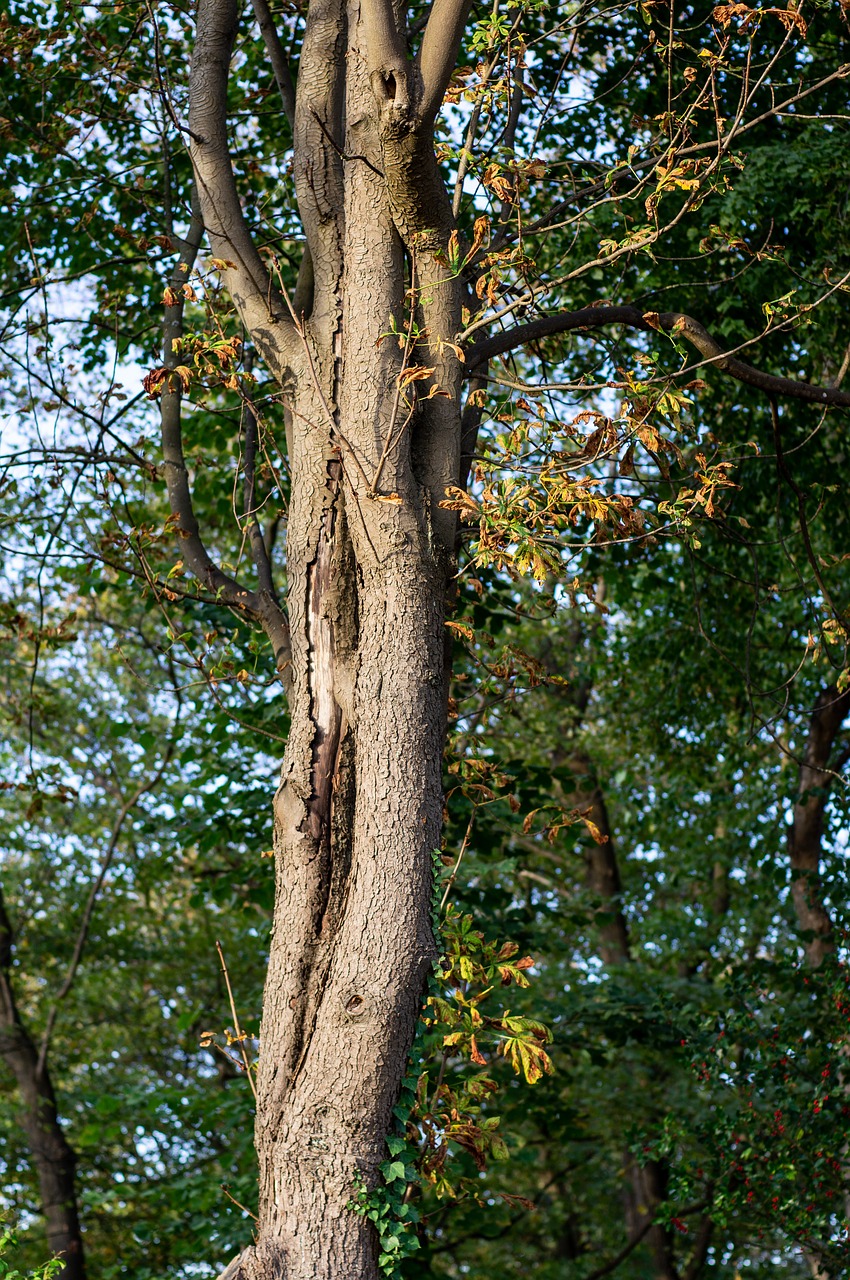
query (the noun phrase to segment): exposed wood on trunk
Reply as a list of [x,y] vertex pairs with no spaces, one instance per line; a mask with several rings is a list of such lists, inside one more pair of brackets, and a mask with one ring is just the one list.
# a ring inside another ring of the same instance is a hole
[[76,1157],[59,1122],[57,1102],[47,1062],[44,1058],[40,1062],[37,1048],[23,1022],[16,1004],[12,982],[13,933],[0,887],[0,1056],[14,1076],[21,1100],[20,1122],[25,1133],[37,1176],[42,1210],[45,1216],[49,1249],[62,1257],[65,1264],[58,1280],[85,1280],[86,1273],[81,1229],[76,1199],[75,1182]]

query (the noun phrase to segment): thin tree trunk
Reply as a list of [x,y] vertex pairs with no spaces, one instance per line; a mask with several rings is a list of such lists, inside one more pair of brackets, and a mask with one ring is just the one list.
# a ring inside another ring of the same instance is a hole
[[572,803],[586,813],[599,833],[600,841],[594,840],[586,853],[586,885],[600,904],[596,912],[596,921],[600,942],[600,956],[607,966],[627,964],[632,958],[628,926],[622,907],[622,884],[614,837],[603,792],[597,778],[590,758],[582,748],[569,757],[568,763],[578,778],[582,778],[588,785],[572,796]]
[[837,735],[850,710],[850,688],[840,694],[834,684],[822,691],[812,713],[803,758],[799,766],[798,785],[788,831],[788,853],[793,876],[792,897],[808,963],[816,969],[835,948],[832,923],[823,901],[820,871],[825,810],[834,777],[834,769],[830,770],[830,761]]
[[[840,693],[834,684],[826,688],[817,699],[810,721],[803,757],[799,767],[797,791],[788,830],[788,851],[792,874],[792,898],[802,936],[807,964],[817,969],[835,949],[832,921],[824,903],[820,875],[825,810],[835,773],[842,761],[831,761],[837,736],[850,710],[850,689]],[[814,1280],[830,1280],[831,1274],[815,1253],[806,1250],[804,1255]]]
[[15,1000],[11,977],[13,933],[0,888],[0,1056],[15,1077],[21,1102],[20,1122],[25,1133],[38,1180],[41,1205],[45,1218],[49,1249],[65,1261],[58,1280],[85,1280],[86,1273],[75,1186],[76,1157],[59,1122],[57,1103],[46,1060],[40,1062],[37,1049],[21,1019]]

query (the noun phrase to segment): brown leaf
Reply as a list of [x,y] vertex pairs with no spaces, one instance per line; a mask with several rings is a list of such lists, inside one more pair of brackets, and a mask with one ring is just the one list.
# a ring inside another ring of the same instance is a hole
[[416,381],[426,380],[432,376],[435,371],[435,367],[417,366],[409,366],[400,373],[398,379],[398,386],[402,388]]
[[149,398],[153,399],[161,390],[163,383],[169,372],[166,366],[159,366],[146,374],[142,381],[143,387]]

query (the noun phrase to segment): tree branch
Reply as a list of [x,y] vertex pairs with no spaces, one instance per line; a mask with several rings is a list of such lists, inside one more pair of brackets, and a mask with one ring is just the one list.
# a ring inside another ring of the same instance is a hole
[[774,396],[789,397],[817,404],[850,407],[850,393],[834,387],[827,388],[763,372],[727,354],[722,347],[697,320],[680,312],[644,313],[632,306],[601,306],[547,316],[511,328],[478,341],[467,351],[467,369],[470,374],[483,362],[545,338],[574,330],[589,330],[615,323],[646,332],[658,330],[686,338],[705,361],[738,381]]
[[[252,0],[255,16],[266,48],[280,96],[283,110],[294,136],[295,130],[296,87],[292,77],[289,61],[280,38],[267,0]],[[310,246],[305,243],[293,303],[296,314],[309,314],[312,307],[313,291],[313,267]]]
[[419,106],[419,113],[424,123],[432,124],[442,104],[444,95],[456,65],[462,37],[472,5],[472,0],[434,0],[416,60],[422,81],[422,96]]
[[290,321],[249,231],[237,191],[227,137],[227,85],[238,20],[237,0],[199,0],[195,43],[190,80],[190,126],[192,131],[191,156],[203,219],[209,235],[213,254],[229,264],[222,272],[223,279],[266,362],[280,381],[286,375],[290,356],[296,352]]
[[[850,75],[850,63],[839,66],[833,73],[797,92],[745,123],[737,125],[733,133],[725,136],[727,149],[731,142],[768,119],[781,117],[788,107],[822,89],[837,79],[843,79]],[[559,218],[578,206],[580,200],[591,198],[598,193],[606,190],[605,184],[610,175],[606,172],[580,191],[574,191],[570,197],[559,202],[523,229],[523,238],[555,229]],[[611,195],[621,199],[622,193],[620,183],[631,171],[634,175],[655,168],[666,153],[632,159],[615,179],[611,187]],[[676,148],[675,163],[698,154],[717,151],[717,139]],[[491,250],[498,249],[515,237],[515,230],[504,227],[491,245]]]
[[[285,616],[274,594],[261,581],[259,594],[248,590],[213,563],[202,540],[194,508],[182,440],[182,386],[179,374],[168,372],[162,391],[160,409],[163,467],[171,511],[176,521],[182,555],[191,572],[221,603],[260,620],[274,648],[276,664],[279,674],[288,669],[290,658],[289,631]],[[170,284],[173,301],[165,309],[163,336],[163,364],[170,371],[176,370],[179,361],[174,342],[182,336],[184,299],[181,291],[198,253],[203,232],[202,218],[196,213],[193,217],[180,260],[175,267]]]
[[[259,522],[255,500],[255,470],[259,433],[258,420],[252,404],[247,398],[243,403],[245,441],[243,469],[244,480],[243,511],[247,525],[252,557],[256,570],[260,591],[277,600],[272,574],[271,562]],[[246,369],[250,368],[250,359],[246,359]]]
[[296,94],[289,63],[268,4],[267,0],[252,0],[254,12],[269,58],[280,95],[284,112],[290,128],[294,128]]
[[394,111],[407,115],[411,104],[411,78],[405,43],[399,30],[395,7],[391,0],[362,0],[361,11],[366,33],[367,59],[372,90],[381,107],[391,106]]
[[343,127],[346,63],[345,17],[341,0],[312,0],[308,7],[305,30],[300,53],[294,129],[293,173],[299,212],[308,248],[303,257],[293,304],[296,318],[307,314],[318,345],[332,349],[341,311],[343,211],[345,206],[342,159],[327,137],[342,137]]
[[[252,611],[256,603],[251,594],[212,561],[202,541],[194,509],[182,441],[182,385],[178,374],[169,372],[163,387],[160,403],[161,434],[165,477],[172,515],[176,520],[182,556],[194,576],[224,603],[242,611]],[[198,254],[204,228],[201,216],[195,215],[192,220],[180,260],[175,266],[170,282],[170,295],[176,298],[171,305],[166,305],[163,329],[163,363],[169,371],[174,371],[181,362],[174,345],[183,335],[184,298],[181,291],[188,278]]]

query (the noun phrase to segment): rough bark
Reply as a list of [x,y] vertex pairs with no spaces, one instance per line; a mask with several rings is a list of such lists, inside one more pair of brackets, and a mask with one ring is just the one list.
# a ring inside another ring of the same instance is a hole
[[57,1102],[46,1060],[40,1062],[38,1050],[23,1022],[16,1004],[12,981],[13,932],[0,889],[0,1056],[15,1078],[21,1102],[20,1123],[26,1136],[38,1180],[41,1205],[44,1214],[49,1248],[65,1262],[58,1280],[85,1280],[86,1271],[74,1180],[76,1157],[59,1122]]
[[[263,1013],[256,1138],[259,1166],[259,1209],[255,1244],[225,1271],[228,1280],[354,1278],[368,1280],[377,1275],[377,1243],[371,1224],[348,1209],[358,1176],[376,1183],[434,946],[430,925],[432,851],[440,844],[441,762],[445,728],[444,605],[455,539],[454,515],[439,506],[447,484],[458,483],[460,454],[459,361],[444,345],[460,328],[460,287],[438,263],[453,225],[428,129],[421,124],[422,76],[405,58],[393,8],[319,0],[310,4],[294,102],[294,178],[313,279],[289,322],[245,233],[228,159],[222,94],[237,21],[232,0],[201,0],[192,86],[193,153],[200,204],[216,254],[234,263],[227,280],[245,323],[280,383],[286,403],[292,488],[287,527],[287,557],[291,727],[275,807],[277,893]],[[408,302],[426,336],[412,354],[382,339]],[[417,400],[397,383],[404,360],[434,369]],[[275,50],[268,11],[260,5],[264,39]],[[440,66],[429,63],[432,91],[442,96]]]

